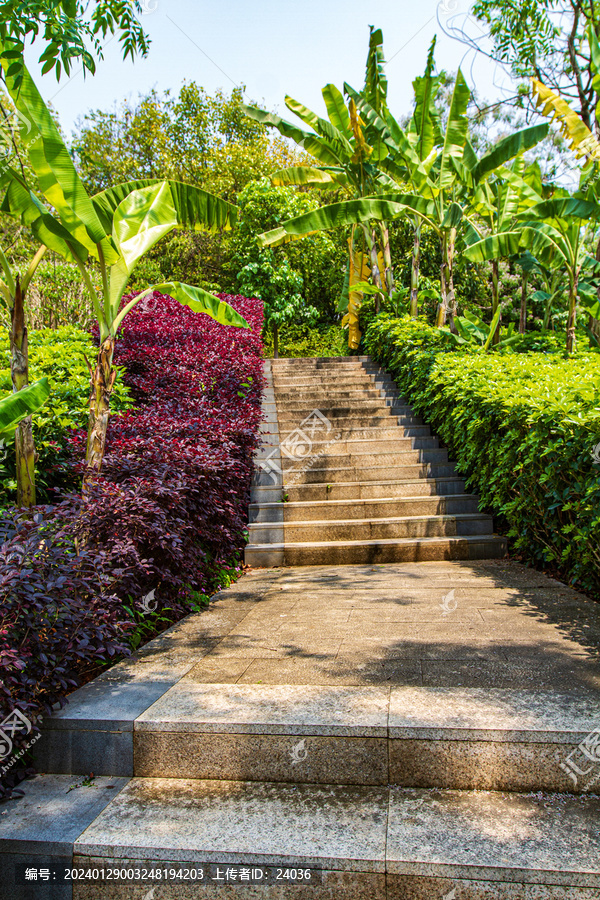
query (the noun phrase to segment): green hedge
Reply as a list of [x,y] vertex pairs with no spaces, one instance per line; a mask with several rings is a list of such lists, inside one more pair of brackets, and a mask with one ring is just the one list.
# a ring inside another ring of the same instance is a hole
[[[67,440],[71,430],[85,427],[87,423],[90,386],[90,377],[85,357],[94,362],[97,350],[89,333],[74,326],[66,326],[55,330],[49,329],[29,332],[29,349],[30,381],[48,375],[51,388],[51,395],[44,407],[32,419],[37,452],[36,477],[38,502],[44,502],[51,498],[49,490],[54,487],[75,487],[74,476],[68,464]],[[14,446],[11,442],[0,451],[0,507],[4,508],[16,502],[15,460]],[[10,371],[10,348],[8,333],[3,329],[0,333],[0,397],[12,391]],[[111,402],[111,409],[116,412],[133,407],[128,391],[118,377]]]
[[[567,360],[548,345],[550,352],[527,352],[527,339],[518,352],[486,353],[471,349],[455,351],[440,332],[419,320],[381,315],[367,327],[364,349],[393,375],[402,393],[448,447],[469,487],[480,495],[484,506],[507,522],[510,545],[532,563],[559,568],[567,579],[596,594],[600,588],[600,354],[588,352]],[[598,462],[593,461],[596,446]]]

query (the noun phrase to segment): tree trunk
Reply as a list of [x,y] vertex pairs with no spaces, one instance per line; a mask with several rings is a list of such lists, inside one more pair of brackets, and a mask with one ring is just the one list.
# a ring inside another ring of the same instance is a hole
[[456,333],[456,328],[454,321],[457,311],[457,307],[454,288],[453,273],[453,265],[455,252],[456,238],[456,229],[451,227],[447,245],[447,276],[448,280],[447,301],[447,307],[450,320],[450,328],[452,332]]
[[567,353],[571,354],[575,352],[576,346],[575,332],[576,316],[576,309],[578,289],[578,278],[577,274],[570,285],[569,298],[569,314],[567,323],[566,342],[566,347]]
[[420,253],[421,221],[418,217],[414,226],[414,237],[412,258],[411,275],[410,316],[416,318],[418,315],[418,296],[420,265]]
[[113,360],[115,345],[115,339],[111,337],[105,339],[99,350],[95,370],[92,371],[91,390],[89,402],[89,417],[86,459],[88,470],[84,480],[84,486],[100,472],[105,451],[107,430],[110,412],[110,399],[116,378],[117,373],[113,366]]
[[380,225],[380,227],[382,238],[382,249],[385,266],[384,281],[388,295],[391,299],[394,287],[394,278],[392,265],[389,235],[389,231],[387,226],[383,221]]
[[[384,292],[377,256],[377,242],[375,229],[372,230],[370,237],[371,275],[373,282],[376,287],[380,288],[382,293]],[[377,294],[375,297],[375,312],[379,314],[380,308],[381,295]]]
[[447,294],[447,255],[448,237],[445,231],[441,238],[441,253],[442,259],[440,267],[440,284],[441,300],[438,306],[436,318],[436,327],[440,328],[445,325],[448,305],[447,304],[448,299]]
[[522,280],[521,303],[520,309],[519,332],[521,334],[526,334],[527,306],[527,298],[528,274],[524,272]]
[[[498,310],[499,302],[499,264],[497,259],[492,260],[492,320]],[[500,322],[497,323],[492,340],[492,345],[497,345],[500,340]]]
[[[17,493],[17,504],[18,508],[34,506],[36,501],[35,484],[35,450],[32,429],[32,417],[28,416],[18,424],[15,435]],[[11,311],[11,371],[13,390],[15,394],[29,385],[28,362],[28,335],[25,323],[24,298],[19,279],[17,275],[14,301]]]
[[279,358],[279,333],[278,326],[274,324],[273,329],[274,353],[274,358],[277,359]]

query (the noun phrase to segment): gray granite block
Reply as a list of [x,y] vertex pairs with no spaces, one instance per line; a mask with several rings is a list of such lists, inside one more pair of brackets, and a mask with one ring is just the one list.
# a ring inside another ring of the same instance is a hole
[[290,864],[359,872],[381,873],[385,872],[385,842],[388,790],[382,787],[326,786],[162,779],[133,779],[76,842],[75,853],[80,856],[135,858],[197,862],[216,860],[233,863],[253,862],[271,865]]
[[96,778],[88,785],[76,777],[60,775],[39,775],[19,785],[24,795],[0,806],[0,899],[5,900],[71,900],[71,886],[38,882],[29,886],[16,884],[16,866],[47,867],[71,865],[74,842],[115,797],[127,782],[126,778]]
[[600,797],[536,793],[532,794],[497,793],[476,791],[409,790],[391,787],[387,841],[387,872],[394,875],[436,877],[473,881],[589,888],[600,891],[600,843],[598,839],[598,822],[600,818]]
[[263,734],[387,737],[389,687],[363,687],[270,685],[192,684],[185,682],[173,687],[151,707],[136,719],[135,731],[172,731]]

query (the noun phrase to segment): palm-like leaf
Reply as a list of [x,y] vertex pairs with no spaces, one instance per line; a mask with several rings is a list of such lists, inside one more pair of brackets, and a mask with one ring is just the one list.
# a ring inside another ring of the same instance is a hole
[[58,129],[28,71],[24,67],[22,80],[18,88],[14,78],[5,72],[5,82],[13,103],[21,115],[21,131],[33,167],[37,175],[41,190],[49,204],[55,208],[64,225],[76,240],[87,248],[93,255],[98,256],[98,245],[109,263],[116,260],[116,252],[88,196]]
[[443,190],[451,187],[455,180],[455,170],[452,164],[452,159],[461,160],[467,138],[468,126],[466,111],[471,94],[460,68],[457,73],[451,101],[443,148],[440,161],[439,185]]
[[286,107],[312,128],[322,138],[326,141],[328,146],[335,154],[340,163],[349,161],[354,152],[353,148],[348,139],[330,122],[323,119],[299,102],[286,95],[285,99]]
[[476,184],[492,172],[510,160],[535,146],[548,135],[549,125],[542,124],[522,129],[498,141],[491,150],[480,159],[471,171],[473,183]]
[[341,170],[337,172],[321,168],[317,168],[306,166],[299,166],[280,170],[271,176],[271,184],[278,186],[305,185],[318,185],[321,189],[336,188],[349,183],[348,176]]
[[41,243],[69,261],[85,262],[89,254],[87,247],[79,243],[61,223],[51,214],[46,206],[28,187],[19,173],[7,166],[3,182],[7,187],[0,208],[0,212],[19,220],[30,228]]
[[543,201],[526,210],[526,218],[534,218],[542,220],[551,219],[561,219],[574,218],[583,220],[600,218],[600,205],[591,201],[566,196]]
[[370,25],[369,48],[366,67],[365,82],[363,93],[366,100],[377,113],[385,112],[387,104],[387,94],[388,84],[385,72],[385,60],[383,50],[383,37],[381,29],[375,29]]
[[167,282],[155,285],[147,291],[132,300],[118,316],[116,322],[117,327],[130,309],[134,308],[137,303],[150,293],[154,291],[170,296],[182,305],[189,307],[194,312],[208,315],[220,324],[236,327],[250,328],[248,322],[229,304],[200,288],[178,282]]
[[417,156],[422,160],[429,156],[434,147],[442,144],[443,140],[440,129],[439,118],[435,105],[435,98],[436,90],[439,86],[439,78],[434,78],[433,74],[434,66],[434,54],[436,42],[435,35],[430,46],[424,75],[417,78],[413,81],[413,88],[415,99],[415,108],[412,121],[417,139],[415,145]]
[[280,245],[315,232],[325,231],[335,227],[366,223],[373,221],[384,221],[393,219],[405,213],[407,209],[414,211],[418,210],[423,214],[432,213],[431,203],[421,196],[408,194],[404,195],[398,194],[390,198],[384,197],[371,197],[332,204],[291,219],[276,229],[261,235],[258,240],[261,247]]
[[270,127],[275,127],[281,135],[292,139],[301,147],[325,164],[336,166],[340,164],[340,160],[335,151],[325,140],[318,136],[305,131],[276,115],[257,108],[246,105],[241,105],[245,113],[252,119]]
[[346,139],[350,141],[353,135],[349,114],[344,101],[343,95],[336,86],[332,84],[328,84],[322,89],[322,93],[331,123]]
[[45,377],[15,393],[4,397],[0,401],[0,437],[6,438],[12,435],[20,421],[39,410],[44,404],[50,395],[49,379]]

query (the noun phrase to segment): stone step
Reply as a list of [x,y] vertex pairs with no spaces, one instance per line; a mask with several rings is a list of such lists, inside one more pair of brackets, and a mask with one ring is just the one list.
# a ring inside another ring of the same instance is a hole
[[315,400],[312,404],[302,400],[277,401],[277,404],[273,404],[269,411],[277,411],[278,419],[284,421],[293,417],[298,420],[303,420],[313,414],[316,409],[323,415],[329,418],[357,413],[373,415],[388,408],[392,410],[395,415],[412,415],[412,408],[399,402],[394,398],[366,398],[359,401],[353,401],[346,398],[339,400],[324,394],[321,400]]
[[[347,432],[367,429],[380,428],[387,430],[395,424],[405,427],[424,425],[423,421],[420,417],[412,415],[395,415],[391,407],[385,407],[375,415],[364,414],[359,411],[351,415],[342,416],[332,415],[329,420],[335,431]],[[278,417],[279,429],[282,439],[299,428],[302,420],[295,416]]]
[[[77,900],[127,900],[158,892],[161,900],[204,895],[228,899],[240,889],[240,868],[267,868],[275,881],[278,871],[312,870],[307,885],[247,887],[251,896],[321,898],[340,900],[440,900],[444,898],[530,900],[597,900],[600,890],[600,846],[597,839],[600,799],[594,796],[405,789],[401,787],[267,783],[184,779],[133,778],[124,786],[114,782],[111,801],[106,803],[109,785],[83,785],[74,790],[72,777],[46,775],[29,782],[25,796],[15,801],[0,822],[0,841],[11,847],[2,854],[4,896],[9,900],[47,900],[72,896]],[[43,859],[85,872],[107,868],[124,871],[124,881],[78,881],[59,894],[54,885],[15,886],[15,863],[31,867]],[[128,882],[126,869],[172,870],[174,878]],[[187,878],[210,865],[206,887],[179,880],[176,872],[188,869]]]
[[[408,415],[413,414],[409,406],[398,407],[385,403],[381,398],[362,401],[358,404],[336,403],[325,398],[318,410],[320,413],[333,421],[339,418],[349,418],[370,416],[395,415]],[[292,403],[288,404],[277,404],[277,414],[279,423],[284,426],[286,422],[294,422],[303,420],[314,412],[315,407]]]
[[382,394],[380,389],[373,385],[366,385],[360,388],[347,388],[336,384],[329,389],[316,388],[313,390],[302,390],[291,387],[287,390],[278,390],[277,395],[277,402],[280,403],[292,400],[298,402],[306,402],[310,405],[313,400],[317,401],[321,400],[324,396],[338,400],[346,399],[381,398]]
[[418,481],[408,480],[361,482],[318,483],[289,485],[284,489],[289,502],[329,502],[353,500],[373,500],[419,496],[451,496],[464,493],[465,489],[464,481],[456,476],[441,478],[423,478]]
[[[491,517],[480,513],[466,513],[453,515],[386,517],[367,519],[291,521],[284,519],[283,538],[286,544],[313,542],[340,542],[346,540],[350,542],[430,537],[485,535],[492,535],[493,522]],[[273,529],[270,523],[256,523],[248,525],[250,544],[280,543],[281,539],[280,529]]]
[[[386,420],[388,427],[353,427],[345,430],[336,427],[336,433],[341,432],[339,440],[344,441],[376,441],[401,439],[407,437],[431,437],[431,431],[429,425],[394,425],[393,421]],[[280,435],[282,439],[296,429],[280,431],[279,426],[273,423],[265,423],[260,427],[261,433],[270,435],[275,434]],[[315,446],[328,443],[331,439],[326,434],[322,437],[317,432],[311,440]]]
[[299,463],[297,470],[287,470],[284,474],[284,485],[316,483],[355,482],[385,481],[392,480],[410,480],[417,481],[422,478],[440,478],[455,475],[455,467],[453,463],[420,463],[401,465],[396,464],[392,465],[360,467],[354,466],[344,466],[328,467],[320,464],[325,460],[319,459],[319,465],[304,469],[303,465]]
[[[302,502],[284,502],[283,507],[283,518],[284,522],[362,519],[360,520],[394,517],[452,515],[478,512],[478,497],[467,494],[458,494],[453,496],[428,496],[399,498],[389,497],[373,500],[359,500],[355,499]],[[282,502],[251,503],[249,509],[249,520],[251,524],[275,522],[281,521],[282,509]]]
[[[190,778],[336,784],[392,784],[407,787],[477,790],[586,792],[590,778],[575,778],[565,761],[578,753],[578,746],[593,732],[600,718],[600,698],[597,693],[487,689],[312,685],[239,685],[197,684],[184,679],[167,692],[133,723],[134,773],[139,777]],[[597,772],[600,785],[600,763]]]
[[367,375],[348,378],[341,377],[328,379],[316,377],[312,379],[300,375],[297,377],[292,377],[278,380],[274,382],[276,396],[280,393],[288,393],[296,389],[311,393],[320,393],[339,390],[361,390],[365,388],[377,388],[381,390],[398,392],[395,383],[391,379],[383,378],[373,378]]
[[[333,444],[331,439],[326,434],[322,440],[311,440],[311,445],[315,454],[323,451],[360,455],[385,453],[404,452],[418,450],[435,450],[440,448],[438,439],[430,436],[417,437],[403,436],[401,430],[397,428],[392,438],[373,438],[363,439],[350,433],[347,439],[344,435]],[[275,442],[275,435],[270,435],[271,442]],[[276,443],[279,445],[279,435]]]
[[448,451],[444,448],[418,449],[399,449],[394,451],[374,453],[367,450],[348,453],[343,453],[337,442],[332,444],[326,451],[320,451],[313,445],[309,448],[307,454],[304,447],[298,451],[300,455],[294,458],[294,445],[291,443],[286,453],[285,443],[282,447],[283,468],[288,469],[297,467],[302,464],[303,460],[314,455],[319,455],[318,465],[322,468],[326,466],[333,469],[351,466],[357,469],[364,467],[392,467],[426,463],[437,464],[448,462]]
[[495,535],[478,535],[474,536],[408,538],[402,539],[384,539],[369,541],[333,541],[286,543],[248,544],[245,553],[246,564],[254,567],[289,566],[331,566],[361,564],[374,564],[452,560],[502,559],[506,553],[506,539]]

